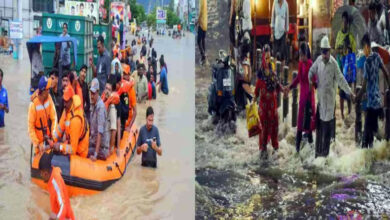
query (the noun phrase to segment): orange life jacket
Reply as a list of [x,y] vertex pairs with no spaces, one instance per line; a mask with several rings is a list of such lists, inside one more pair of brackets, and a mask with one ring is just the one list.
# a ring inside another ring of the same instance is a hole
[[128,94],[129,102],[129,110],[128,119],[125,124],[125,126],[128,126],[130,123],[133,116],[133,104],[135,107],[136,99],[134,87],[134,82],[132,81],[121,80],[121,86],[117,92],[119,96],[124,93],[126,93]]
[[56,219],[75,219],[71,206],[69,198],[67,189],[63,179],[61,175],[61,169],[57,167],[53,167],[52,171],[51,176],[48,183],[48,189],[50,196],[51,211],[55,213],[56,215]]
[[[55,108],[54,104],[50,95],[49,95],[47,100],[42,104],[38,97],[38,90],[33,93],[31,97],[31,103],[29,108],[28,117],[28,125],[29,135],[31,139],[34,146],[37,147],[44,143],[44,133],[50,138],[52,137],[52,134],[56,126],[57,120]],[[35,149],[37,154],[38,148]]]
[[108,110],[109,105],[113,104],[115,105],[119,104],[120,100],[119,96],[117,92],[112,92],[110,96],[111,97],[106,98],[105,95],[104,91],[101,97],[101,98],[104,102],[106,110]]
[[87,157],[89,144],[89,127],[87,122],[83,111],[81,107],[82,105],[81,101],[78,95],[75,95],[72,97],[73,103],[71,108],[68,112],[64,111],[60,120],[59,124],[56,129],[53,135],[54,141],[59,141],[65,131],[66,138],[66,142],[60,144],[60,149],[62,153],[67,154],[76,154],[82,157]]

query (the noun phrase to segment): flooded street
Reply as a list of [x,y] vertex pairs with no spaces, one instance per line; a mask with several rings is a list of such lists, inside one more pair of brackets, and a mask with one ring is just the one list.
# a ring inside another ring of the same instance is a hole
[[[304,138],[305,145],[298,156],[296,153],[295,144],[296,128],[291,128],[291,114],[283,123],[282,116],[282,108],[278,108],[279,116],[279,151],[274,154],[270,142],[268,146],[269,162],[261,161],[258,143],[258,136],[248,138],[244,112],[237,120],[237,133],[233,135],[227,135],[218,136],[210,116],[207,112],[207,96],[211,75],[209,67],[202,67],[196,65],[196,127],[195,131],[196,153],[196,219],[203,219],[233,218],[256,219],[260,218],[269,219],[301,219],[316,218],[320,216],[330,218],[344,217],[348,214],[355,214],[374,219],[388,218],[390,214],[390,145],[384,141],[375,140],[373,149],[362,149],[356,146],[354,138],[355,126],[354,128],[355,114],[354,110],[346,118],[345,123],[341,121],[341,116],[338,104],[340,98],[337,94],[336,125],[336,140],[331,146],[330,155],[326,158],[314,158],[315,149]],[[384,133],[384,124],[380,122],[380,133]],[[291,113],[291,94],[290,96],[290,115]]]
[[[194,49],[195,36],[186,33],[185,38],[175,40],[171,38],[155,36],[154,47],[159,58],[163,53],[168,67],[169,96],[157,93],[157,100],[142,104],[137,104],[137,117],[136,122],[139,127],[145,124],[146,108],[149,105],[153,106],[155,114],[154,123],[159,129],[163,154],[158,159],[158,169],[141,168],[141,157],[137,156],[131,161],[123,178],[104,191],[96,195],[71,198],[71,203],[76,219],[186,219],[190,213],[195,213],[194,157],[195,153],[194,137],[195,127],[194,113],[195,109],[194,92],[194,65],[195,60]],[[8,91],[10,113],[5,116],[6,129],[0,130],[0,219],[47,219],[50,211],[50,205],[48,193],[31,183],[29,162],[30,158],[30,142],[27,131],[27,113],[29,102],[28,90],[30,71],[28,56],[25,49],[23,61],[16,61],[9,57],[0,56],[0,66],[4,71],[4,78],[3,85]],[[134,38],[129,37],[129,42]]]

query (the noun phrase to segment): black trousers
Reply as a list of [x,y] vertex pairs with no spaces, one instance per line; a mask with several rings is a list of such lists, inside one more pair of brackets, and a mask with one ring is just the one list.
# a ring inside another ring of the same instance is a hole
[[377,109],[367,108],[367,112],[365,120],[363,136],[363,140],[362,144],[363,148],[370,148],[373,146],[374,136],[376,132],[377,134],[378,128],[378,119],[383,113],[382,109]]
[[206,51],[205,47],[205,43],[206,31],[204,31],[199,25],[198,30],[197,42],[201,55],[203,61],[205,58],[205,51]]
[[[274,57],[278,58],[282,61],[283,61],[287,60],[288,56],[288,50],[286,40],[286,34],[285,34],[279,39],[274,39],[273,49],[274,51]],[[278,56],[279,54],[279,58]]]
[[326,157],[329,153],[331,139],[335,139],[335,119],[333,118],[332,120],[328,121],[323,121],[320,119],[319,108],[316,109],[318,109],[316,115],[316,150],[315,157],[322,156]]

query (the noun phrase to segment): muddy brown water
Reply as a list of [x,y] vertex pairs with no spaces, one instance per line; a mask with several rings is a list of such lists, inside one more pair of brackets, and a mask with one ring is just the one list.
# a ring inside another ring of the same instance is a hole
[[[186,37],[179,40],[173,40],[172,38],[155,36],[155,48],[159,56],[163,53],[168,66],[169,95],[157,94],[157,100],[137,105],[138,115],[136,120],[137,126],[145,125],[146,108],[149,104],[154,107],[155,113],[155,125],[159,128],[163,151],[163,155],[158,158],[158,169],[150,169],[141,167],[141,157],[137,156],[131,161],[123,178],[111,186],[107,190],[92,196],[82,196],[71,198],[71,203],[75,216],[79,219],[185,219],[195,211],[194,196],[195,192],[194,179],[194,129],[195,125],[194,114],[194,64],[195,60],[194,49],[195,40],[193,34],[186,34]],[[31,182],[30,177],[30,142],[27,131],[27,114],[29,102],[29,96],[28,91],[30,71],[28,56],[26,49],[23,60],[15,60],[8,56],[0,55],[0,68],[4,70],[4,78],[3,85],[8,91],[10,113],[5,116],[6,127],[0,130],[0,219],[47,219],[50,212],[49,194]]]

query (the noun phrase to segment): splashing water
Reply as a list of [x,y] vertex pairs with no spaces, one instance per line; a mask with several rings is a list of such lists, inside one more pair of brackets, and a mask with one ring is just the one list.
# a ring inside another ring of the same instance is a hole
[[[329,156],[315,158],[315,149],[314,144],[310,144],[303,137],[303,147],[298,155],[295,146],[296,128],[291,128],[291,113],[282,121],[282,108],[278,108],[279,118],[279,149],[276,153],[268,142],[268,161],[261,161],[258,146],[258,136],[248,138],[245,116],[237,118],[237,130],[235,135],[218,133],[212,123],[211,117],[207,114],[206,90],[207,80],[200,79],[202,83],[197,83],[196,100],[196,218],[211,216],[215,218],[282,218],[307,218],[320,216],[329,217],[343,217],[351,213],[378,218],[390,216],[390,190],[389,186],[390,170],[390,144],[384,140],[375,140],[373,148],[369,149],[363,149],[355,143],[354,136],[355,129],[354,124],[355,118],[354,110],[342,122],[338,105],[336,112],[336,139],[331,143]],[[384,124],[380,122],[378,136],[384,137]],[[315,140],[315,131],[312,138]],[[201,68],[200,71],[208,71]]]

